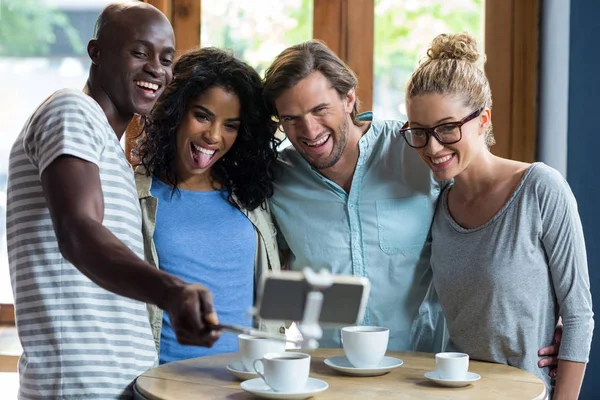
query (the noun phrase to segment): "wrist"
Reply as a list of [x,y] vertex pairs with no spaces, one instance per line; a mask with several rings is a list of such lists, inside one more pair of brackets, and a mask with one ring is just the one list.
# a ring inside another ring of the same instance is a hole
[[161,286],[159,290],[157,290],[155,302],[156,306],[165,311],[169,311],[171,309],[174,302],[180,302],[179,298],[183,288],[187,285],[185,282],[176,276],[163,272],[161,279]]

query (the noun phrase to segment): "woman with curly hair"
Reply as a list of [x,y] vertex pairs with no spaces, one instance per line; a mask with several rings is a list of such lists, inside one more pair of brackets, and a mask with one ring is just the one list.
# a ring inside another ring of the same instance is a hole
[[[276,126],[263,107],[261,79],[255,70],[225,51],[214,48],[203,48],[183,55],[173,67],[174,78],[156,104],[145,126],[145,135],[139,147],[140,166],[136,169],[136,180],[143,217],[143,229],[146,258],[157,267],[188,281],[204,285],[212,295],[220,321],[227,324],[248,325],[248,312],[253,304],[255,287],[262,273],[268,269],[279,270],[280,266],[274,228],[266,200],[273,194],[271,165],[276,158]],[[212,348],[186,347],[177,342],[168,315],[150,306],[150,316],[161,363],[218,353],[237,351],[237,337],[225,334]],[[263,321],[255,321],[259,328],[270,330]]]

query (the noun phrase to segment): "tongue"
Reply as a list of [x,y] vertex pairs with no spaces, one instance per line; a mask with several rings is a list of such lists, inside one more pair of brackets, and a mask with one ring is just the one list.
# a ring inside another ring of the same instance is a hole
[[197,159],[198,165],[202,169],[207,167],[209,165],[213,155],[209,155],[202,152],[198,151]]

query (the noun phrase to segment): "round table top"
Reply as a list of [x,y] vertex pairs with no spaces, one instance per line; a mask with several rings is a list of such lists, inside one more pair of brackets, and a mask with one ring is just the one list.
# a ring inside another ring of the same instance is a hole
[[[404,364],[384,375],[373,377],[356,377],[343,375],[324,364],[324,358],[344,355],[343,349],[318,349],[314,351],[304,351],[312,355],[310,377],[326,381],[330,385],[327,390],[314,396],[317,399],[387,399],[402,394],[402,398],[423,400],[436,399],[544,399],[546,394],[545,386],[541,379],[530,373],[516,368],[500,364],[471,361],[469,365],[469,371],[481,375],[481,379],[468,386],[461,388],[448,388],[439,386],[424,377],[424,373],[435,369],[434,355],[429,353],[399,352],[388,351],[385,355],[402,359]],[[164,364],[146,372],[137,379],[136,388],[144,396],[150,400],[185,399],[246,399],[257,398],[240,388],[240,380],[225,369],[228,364],[240,360],[237,352],[213,356],[209,356]]]

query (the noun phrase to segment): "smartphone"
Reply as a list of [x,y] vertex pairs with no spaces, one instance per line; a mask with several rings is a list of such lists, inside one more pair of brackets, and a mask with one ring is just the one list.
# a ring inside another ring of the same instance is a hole
[[[259,317],[266,320],[282,320],[301,321],[303,318],[307,295],[312,290],[305,278],[304,273],[296,271],[289,271],[273,272],[269,271],[263,277],[260,284],[256,306],[256,311]],[[329,274],[332,285],[322,290],[323,300],[319,320],[319,324],[325,327],[334,328],[360,324],[363,318],[370,290],[370,284],[368,278],[343,275],[337,275]]]

